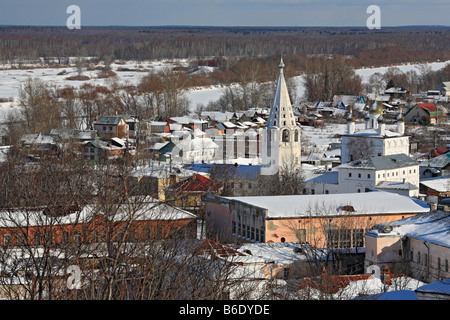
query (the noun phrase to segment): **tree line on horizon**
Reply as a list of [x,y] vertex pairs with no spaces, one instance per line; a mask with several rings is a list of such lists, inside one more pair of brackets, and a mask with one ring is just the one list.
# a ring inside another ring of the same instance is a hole
[[369,30],[365,28],[243,28],[209,27],[88,27],[77,30],[70,30],[64,27],[28,27],[2,26],[0,30],[0,60],[4,63],[10,61],[26,61],[52,57],[57,59],[58,63],[65,63],[68,57],[86,56],[103,58],[112,56],[116,59],[129,60],[143,60],[206,57],[216,56],[223,57],[259,57],[277,55],[336,55],[352,56],[356,67],[362,67],[397,64],[404,62],[414,62],[418,63],[450,59],[450,27],[420,27],[386,28],[379,30]]

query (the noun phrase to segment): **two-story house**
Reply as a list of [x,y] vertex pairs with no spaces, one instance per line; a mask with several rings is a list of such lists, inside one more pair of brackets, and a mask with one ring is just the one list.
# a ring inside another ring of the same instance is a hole
[[404,154],[398,154],[386,156],[378,156],[351,161],[335,168],[334,171],[330,171],[316,175],[306,180],[305,189],[304,193],[313,194],[355,193],[359,193],[371,191],[375,189],[397,193],[409,196],[418,196],[419,192],[419,163],[408,156]]
[[110,139],[115,137],[123,139],[129,139],[129,126],[126,122],[124,118],[120,116],[100,116],[95,119],[92,125],[94,130],[96,130],[98,134],[101,139]]

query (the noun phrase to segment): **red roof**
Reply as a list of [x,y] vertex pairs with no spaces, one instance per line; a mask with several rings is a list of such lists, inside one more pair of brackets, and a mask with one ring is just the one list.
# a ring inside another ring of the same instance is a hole
[[417,104],[420,108],[425,109],[426,109],[431,112],[432,111],[438,111],[437,107],[433,104],[435,103],[419,103],[421,104]]
[[217,191],[222,187],[220,185],[215,183],[211,180],[199,174],[196,174],[192,176],[179,182],[168,188],[175,190],[185,192],[204,192]]

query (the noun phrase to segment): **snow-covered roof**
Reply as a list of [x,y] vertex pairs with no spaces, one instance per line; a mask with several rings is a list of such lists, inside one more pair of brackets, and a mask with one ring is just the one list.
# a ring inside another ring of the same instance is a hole
[[386,232],[386,228],[382,228],[371,230],[368,235],[377,237],[390,236],[394,235],[399,236],[406,236],[411,238],[418,239],[423,242],[427,242],[450,248],[450,212],[440,211],[430,211],[407,218],[388,223],[383,226],[388,225],[392,226],[391,232]]
[[[105,214],[105,212],[93,205],[87,205],[80,210],[61,217],[56,217],[43,214],[44,208],[9,210],[0,211],[0,227],[32,226],[57,225],[80,223],[85,223],[92,220],[96,214]],[[106,213],[113,216],[114,221],[143,220],[168,220],[195,219],[196,216],[184,210],[174,207],[169,206],[154,199],[149,199],[149,201],[131,208],[127,205],[119,206],[116,211]]]
[[199,138],[195,138],[182,140],[179,142],[175,142],[177,148],[182,150],[185,151],[191,151],[209,149],[218,149],[219,147],[212,139],[208,138]]
[[[253,258],[255,263],[259,262],[270,263],[274,263],[277,265],[287,265],[304,261],[325,259],[327,254],[325,249],[316,248],[308,244],[297,243],[293,242],[280,242],[276,243],[246,243],[241,246],[238,251],[249,254]],[[247,261],[249,261],[248,257]]]
[[383,181],[376,185],[377,190],[378,189],[382,189],[399,190],[416,190],[419,188],[418,187],[408,182],[404,183],[403,182],[389,181]]
[[416,290],[417,293],[433,294],[437,294],[450,296],[450,279],[445,279],[443,280],[423,285],[417,289]]
[[447,153],[446,153],[428,160],[421,162],[420,166],[425,167],[439,168],[440,169],[444,168],[450,164],[450,152],[449,152]]
[[371,191],[373,192],[361,193],[327,194],[305,195],[265,196],[233,197],[223,197],[230,200],[237,201],[254,206],[267,209],[267,218],[288,218],[303,217],[313,215],[327,216],[342,215],[341,207],[346,206],[352,206],[355,211],[350,213],[355,215],[417,213],[429,212],[430,208],[428,204],[422,201],[394,193],[381,191]]
[[361,137],[368,137],[387,138],[398,137],[403,136],[403,135],[395,131],[394,131],[387,129],[385,130],[384,135],[380,135],[379,131],[376,129],[364,129],[351,134],[344,133],[342,136]]
[[420,180],[420,184],[421,184],[429,188],[439,192],[445,192],[450,191],[450,175],[446,175],[448,176],[436,177],[438,178],[432,178]]

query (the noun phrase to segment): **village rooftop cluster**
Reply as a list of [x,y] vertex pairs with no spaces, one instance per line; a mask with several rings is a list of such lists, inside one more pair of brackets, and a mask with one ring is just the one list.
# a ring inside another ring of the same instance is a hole
[[[281,60],[271,109],[255,108],[236,112],[204,111],[197,115],[142,120],[134,115],[98,115],[87,130],[71,130],[60,128],[21,136],[19,146],[2,146],[2,164],[7,165],[11,153],[19,154],[30,166],[72,151],[75,161],[83,161],[95,167],[113,167],[125,162],[131,171],[125,180],[132,197],[149,197],[132,221],[137,227],[127,241],[135,243],[144,238],[193,240],[200,244],[196,253],[212,262],[222,261],[237,267],[223,294],[224,298],[239,299],[244,284],[253,283],[251,298],[318,299],[324,295],[344,299],[450,299],[450,219],[450,143],[424,150],[418,141],[411,140],[407,129],[425,126],[444,126],[449,139],[447,110],[444,106],[450,95],[450,82],[444,82],[437,88],[431,88],[425,96],[415,97],[413,104],[408,89],[392,87],[381,93],[364,96],[340,95],[329,101],[306,102],[301,105],[292,106]],[[75,210],[56,214],[61,230],[53,241],[83,243],[84,226],[107,224],[107,214],[87,205],[77,211],[83,218],[79,227]],[[41,220],[34,221],[20,218],[24,225],[2,223],[0,227],[0,245],[10,248],[19,248],[24,239],[13,239],[14,230],[27,225],[37,250],[42,243],[34,235],[43,225]],[[285,193],[282,181],[294,181],[293,192]],[[127,210],[121,208],[116,222],[127,221]],[[93,242],[102,242],[105,237],[100,228]],[[274,186],[280,190],[280,194],[266,194]],[[44,213],[40,208],[35,208],[36,217]]]

